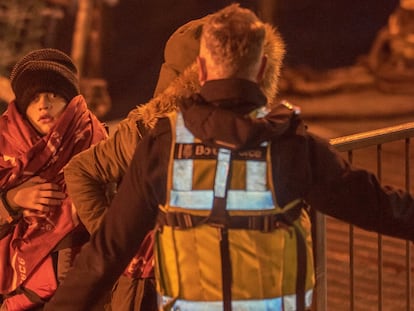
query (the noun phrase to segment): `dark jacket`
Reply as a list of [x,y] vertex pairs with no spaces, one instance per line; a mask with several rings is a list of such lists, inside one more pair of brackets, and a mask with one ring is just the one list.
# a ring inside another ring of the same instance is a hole
[[[329,143],[307,132],[306,127],[294,110],[285,105],[276,105],[264,119],[254,119],[247,117],[248,113],[266,104],[266,99],[255,83],[243,80],[218,80],[208,82],[202,87],[199,95],[195,95],[180,106],[185,122],[186,127],[206,144],[218,147],[224,145],[236,150],[256,146],[263,141],[271,141],[272,165],[277,202],[281,206],[301,196],[314,208],[329,215],[354,224],[366,229],[410,240],[414,240],[414,202],[412,197],[405,193],[389,188],[382,188],[373,174],[353,167],[340,156]],[[149,229],[155,225],[159,204],[164,204],[166,199],[166,176],[170,153],[171,137],[171,129],[168,119],[160,119],[156,126],[138,145],[130,167],[124,178],[118,194],[103,221],[101,229],[97,231],[80,256],[76,264],[77,269],[70,274],[45,310],[87,310],[95,298],[111,286],[133,255]]]

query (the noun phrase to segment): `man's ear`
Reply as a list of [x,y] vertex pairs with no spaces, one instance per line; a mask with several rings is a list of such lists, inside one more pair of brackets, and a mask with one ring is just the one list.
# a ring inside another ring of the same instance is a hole
[[267,68],[267,56],[265,55],[263,55],[261,61],[258,73],[256,79],[257,79],[257,83],[259,83],[263,80],[266,68]]
[[198,70],[198,76],[200,84],[201,85],[202,85],[206,82],[207,78],[207,74],[206,63],[205,59],[202,57],[198,56],[197,58]]

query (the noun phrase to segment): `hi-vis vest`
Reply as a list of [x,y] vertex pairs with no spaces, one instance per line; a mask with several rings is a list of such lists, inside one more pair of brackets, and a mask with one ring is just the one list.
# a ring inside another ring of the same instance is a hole
[[[155,270],[160,310],[189,311],[220,311],[224,310],[271,311],[305,310],[311,306],[314,278],[310,221],[300,198],[281,208],[277,206],[271,170],[270,147],[265,145],[251,150],[233,151],[223,148],[212,148],[201,143],[185,127],[181,113],[173,113],[169,116],[172,127],[172,139],[167,186],[167,198],[165,206],[160,206],[155,246]],[[225,214],[213,212],[215,204],[225,207]],[[223,240],[227,243],[223,249]]]

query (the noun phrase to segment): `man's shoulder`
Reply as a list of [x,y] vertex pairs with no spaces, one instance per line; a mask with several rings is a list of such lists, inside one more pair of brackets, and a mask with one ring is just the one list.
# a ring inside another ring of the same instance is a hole
[[158,119],[156,124],[153,129],[152,129],[148,132],[152,135],[150,136],[156,137],[163,136],[171,133],[171,126],[170,115],[167,115],[163,116]]

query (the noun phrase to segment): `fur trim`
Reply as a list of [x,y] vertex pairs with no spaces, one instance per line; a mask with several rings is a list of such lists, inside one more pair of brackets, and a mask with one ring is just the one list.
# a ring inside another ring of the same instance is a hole
[[267,57],[267,66],[264,75],[264,77],[260,85],[262,90],[266,97],[268,102],[269,106],[273,107],[277,95],[279,78],[283,61],[285,54],[285,45],[281,36],[277,29],[269,24],[265,23],[266,32],[264,48],[264,53]]
[[[142,121],[145,126],[149,128],[153,128],[160,117],[164,117],[166,114],[175,110],[177,106],[177,102],[182,98],[187,97],[194,93],[199,92],[200,86],[198,79],[198,67],[196,62],[195,62],[172,82],[168,88],[145,104],[138,106],[129,113],[128,118],[131,118]],[[267,57],[267,68],[264,75],[264,78],[260,85],[262,90],[267,98],[269,105],[272,107],[277,94],[278,82],[285,50],[285,45],[278,31],[269,24],[265,24],[266,32],[264,48],[264,52]]]
[[177,106],[177,102],[182,98],[187,97],[194,93],[199,92],[200,86],[198,79],[198,67],[195,61],[189,68],[188,68],[170,84],[170,86],[157,96],[152,99],[147,103],[136,107],[128,116],[138,120],[142,121],[145,126],[152,129],[155,126],[158,119],[165,116],[166,114],[175,110]]

